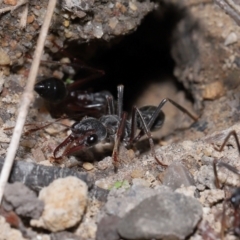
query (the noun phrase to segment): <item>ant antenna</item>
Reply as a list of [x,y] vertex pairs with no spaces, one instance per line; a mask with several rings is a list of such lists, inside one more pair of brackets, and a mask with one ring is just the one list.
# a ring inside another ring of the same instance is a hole
[[122,85],[118,85],[120,86],[117,86],[118,93],[117,108],[117,114],[120,119],[122,115],[123,100],[123,96],[124,86]]

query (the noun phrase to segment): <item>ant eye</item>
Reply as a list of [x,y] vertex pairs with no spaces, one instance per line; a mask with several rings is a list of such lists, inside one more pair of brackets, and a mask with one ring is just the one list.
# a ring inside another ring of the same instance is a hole
[[88,135],[87,142],[89,145],[93,145],[97,143],[98,139],[98,136],[95,134],[93,134],[89,136]]

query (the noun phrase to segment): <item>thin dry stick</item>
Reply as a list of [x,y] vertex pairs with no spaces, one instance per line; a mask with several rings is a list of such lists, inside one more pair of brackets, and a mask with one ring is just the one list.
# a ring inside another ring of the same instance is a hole
[[222,8],[226,13],[231,16],[233,20],[234,19],[236,23],[240,26],[240,8],[237,2],[236,1],[228,0],[214,0],[214,2]]
[[[10,11],[12,12],[21,6],[29,2],[27,1],[29,0],[19,0],[17,4],[18,5],[12,6],[11,6],[0,9],[0,14]],[[0,0],[0,4],[1,4],[1,0]]]
[[41,56],[43,51],[44,45],[47,35],[54,9],[56,4],[56,0],[49,0],[48,6],[44,21],[41,30],[38,40],[31,68],[29,74],[27,84],[25,90],[23,94],[18,116],[11,141],[8,150],[7,154],[1,174],[0,179],[0,202],[1,202],[4,191],[5,186],[8,180],[18,146],[23,129],[30,104],[33,99],[33,91],[34,85],[38,70]]

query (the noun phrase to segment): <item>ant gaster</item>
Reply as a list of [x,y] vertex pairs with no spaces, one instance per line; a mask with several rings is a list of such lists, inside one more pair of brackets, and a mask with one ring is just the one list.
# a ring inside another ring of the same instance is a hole
[[[233,192],[229,198],[225,200],[223,207],[222,227],[221,232],[222,240],[224,237],[225,225],[225,220],[226,216],[225,215],[226,209],[226,205],[229,201],[233,209],[234,213],[234,223],[233,221],[234,234],[239,237],[240,237],[240,187],[237,187]],[[228,163],[222,162],[216,159],[214,159],[213,166],[215,178],[215,184],[217,188],[220,188],[220,182],[218,177],[217,168],[218,167],[224,167],[236,174],[240,176],[240,171],[239,171],[234,167]],[[237,144],[238,150],[240,154],[240,145],[239,140],[237,134],[235,130],[233,130],[229,132],[219,149],[215,147],[215,151],[216,150],[221,152],[231,136],[233,136]]]
[[[73,63],[63,63],[66,65],[73,66],[77,68],[77,70],[82,70],[91,73],[91,75],[85,78],[77,80],[67,86],[66,86],[62,80],[52,77],[42,80],[35,84],[34,89],[46,102],[50,112],[53,117],[56,118],[62,117],[64,114],[68,117],[75,120],[81,120],[85,115],[99,118],[99,117],[107,113],[107,98],[112,97],[111,93],[107,91],[103,91],[95,93],[80,90],[83,84],[91,81],[104,75],[106,73],[102,70],[96,69],[84,64],[81,60],[74,58],[67,53],[64,49],[59,47],[55,42],[52,43],[65,55],[73,59]],[[43,61],[47,63],[57,64],[64,64],[57,62]]]
[[[195,121],[198,119],[187,110],[172,100],[167,98],[163,99],[157,107],[153,106],[147,106],[139,108],[133,107],[131,119],[127,121],[127,116],[125,112],[122,112],[123,92],[124,87],[121,84],[118,88],[117,113],[115,113],[113,100],[111,96],[107,98],[108,104],[108,115],[104,115],[98,119],[90,117],[82,120],[72,125],[71,129],[72,133],[61,143],[56,148],[53,153],[54,158],[57,160],[64,156],[70,155],[79,151],[85,148],[88,148],[93,146],[100,142],[114,142],[114,146],[112,155],[114,168],[117,169],[119,165],[119,146],[122,141],[126,147],[129,148],[144,135],[146,134],[148,138],[151,150],[151,152],[158,164],[166,166],[156,157],[153,140],[150,132],[161,128],[164,122],[164,114],[161,109],[166,104],[164,103],[169,102],[182,111]],[[66,147],[61,156],[57,156],[57,155],[61,148],[65,147]],[[137,129],[141,130],[137,136],[136,133]]]
[[[64,114],[72,119],[79,120],[86,115],[96,117],[98,118],[102,115],[107,113],[107,98],[112,97],[111,93],[107,91],[103,91],[95,93],[91,93],[84,91],[78,90],[83,81],[79,80],[71,84],[67,87],[65,86],[64,82],[59,79],[55,78],[49,78],[41,81],[35,84],[34,90],[46,101],[50,110],[51,115],[56,118],[60,117]],[[90,78],[87,79],[90,80]]]

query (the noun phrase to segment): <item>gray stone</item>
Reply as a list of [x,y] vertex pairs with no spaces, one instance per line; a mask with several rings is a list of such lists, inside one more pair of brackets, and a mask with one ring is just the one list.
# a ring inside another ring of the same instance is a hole
[[195,179],[197,179],[198,184],[201,184],[205,186],[210,189],[214,189],[216,188],[215,183],[215,178],[213,168],[212,166],[207,166],[205,165],[200,168],[200,169],[197,173],[195,177]]
[[111,190],[108,196],[108,200],[105,206],[105,210],[107,214],[113,215],[117,216],[122,217],[141,202],[145,199],[155,195],[161,192],[169,191],[169,189],[164,186],[160,186],[155,189],[152,189],[148,187],[139,185],[134,185],[129,189],[115,189]]
[[106,216],[98,223],[98,227],[96,235],[96,240],[119,240],[120,238],[120,237],[117,231],[117,227],[119,222],[121,218],[120,218],[116,216]]
[[118,226],[118,231],[121,236],[125,239],[139,240],[140,239],[184,239],[192,233],[197,224],[201,218],[202,214],[202,208],[200,203],[195,199],[191,197],[187,197],[179,193],[165,192],[149,198],[143,201],[126,215],[120,222]]
[[82,240],[84,239],[70,232],[62,231],[60,232],[56,233],[52,233],[51,236],[50,234],[51,240]]
[[39,200],[37,197],[36,193],[26,187],[23,183],[17,182],[16,182],[12,184],[7,184],[6,188],[5,188],[3,200],[3,208],[9,211],[14,210],[18,215],[31,218],[36,219],[40,217],[42,213],[44,208],[44,204],[43,201]]
[[173,190],[175,190],[183,186],[187,187],[193,185],[195,186],[195,182],[192,175],[191,174],[185,166],[184,166],[179,162],[174,162],[166,169],[163,180],[163,185],[165,185],[169,187]]

